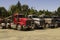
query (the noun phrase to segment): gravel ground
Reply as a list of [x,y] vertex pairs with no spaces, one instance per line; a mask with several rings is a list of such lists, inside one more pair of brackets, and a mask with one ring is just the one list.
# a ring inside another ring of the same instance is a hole
[[40,30],[28,31],[21,31],[9,29],[0,29],[0,40],[60,40],[60,28],[57,28],[53,29],[48,29]]

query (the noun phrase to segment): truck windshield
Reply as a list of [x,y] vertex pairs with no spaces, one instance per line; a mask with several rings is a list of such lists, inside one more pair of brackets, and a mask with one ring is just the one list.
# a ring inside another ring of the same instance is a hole
[[14,17],[18,18],[16,17],[20,18],[24,18],[24,15],[17,15]]
[[38,18],[38,16],[31,16],[34,18]]

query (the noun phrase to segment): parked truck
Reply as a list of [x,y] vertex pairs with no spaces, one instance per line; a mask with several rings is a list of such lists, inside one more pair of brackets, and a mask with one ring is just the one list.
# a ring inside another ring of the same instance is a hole
[[44,19],[45,19],[46,27],[51,28],[56,28],[57,26],[56,18],[55,17],[51,17],[45,16]]
[[45,20],[41,17],[39,17],[35,15],[28,15],[28,18],[30,18],[34,21],[35,27],[36,28],[45,28]]
[[17,14],[19,15],[14,14],[13,17],[13,22],[11,24],[11,28],[13,28],[19,30],[28,30],[26,29],[30,30],[35,28],[33,27],[35,27],[32,19],[26,17],[25,18],[23,14]]

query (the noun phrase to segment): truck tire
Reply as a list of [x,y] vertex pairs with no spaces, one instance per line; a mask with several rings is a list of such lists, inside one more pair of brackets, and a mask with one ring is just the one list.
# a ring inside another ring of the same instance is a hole
[[46,27],[47,26],[43,25],[43,29],[46,29]]
[[21,26],[21,30],[27,31],[25,30],[27,30],[26,26],[22,25],[24,26]]
[[21,30],[21,26],[19,25],[17,25],[17,30]]
[[55,26],[52,22],[52,24],[49,24],[49,28],[55,28]]
[[47,25],[46,23],[46,28],[50,28],[48,23]]
[[1,23],[2,29],[6,29],[6,27],[5,23]]
[[32,24],[32,28],[30,29],[34,30],[35,26],[35,24]]
[[11,25],[8,23],[7,22],[6,28],[7,28],[11,29]]
[[55,24],[55,28],[58,28],[57,24]]
[[24,26],[16,25],[16,30],[20,30],[18,31],[22,30],[26,30]]

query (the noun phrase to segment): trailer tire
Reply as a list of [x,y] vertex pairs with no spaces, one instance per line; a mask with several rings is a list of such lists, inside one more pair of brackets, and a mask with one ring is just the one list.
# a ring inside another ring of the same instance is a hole
[[7,22],[6,28],[11,29],[11,25],[8,23]]
[[5,23],[1,23],[2,29],[6,29],[6,24]]

